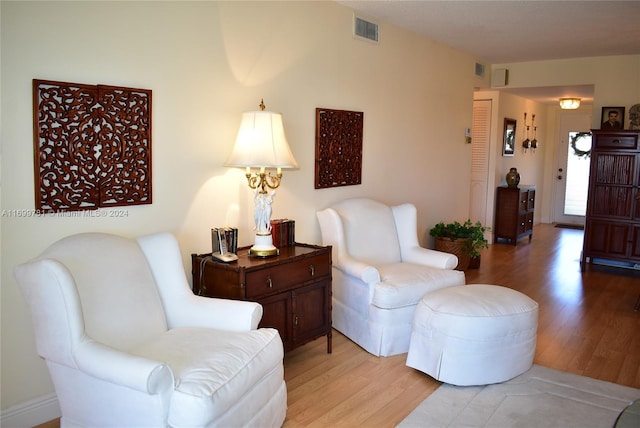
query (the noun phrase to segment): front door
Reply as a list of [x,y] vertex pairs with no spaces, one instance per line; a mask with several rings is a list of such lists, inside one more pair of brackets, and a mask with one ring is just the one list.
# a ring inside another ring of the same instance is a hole
[[589,129],[591,124],[591,113],[577,111],[575,112],[560,112],[557,160],[555,187],[554,216],[553,223],[584,226],[586,210],[586,203],[588,190],[591,140]]

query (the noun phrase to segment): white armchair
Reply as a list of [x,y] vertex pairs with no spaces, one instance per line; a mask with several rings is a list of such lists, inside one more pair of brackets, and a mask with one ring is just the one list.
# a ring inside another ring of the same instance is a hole
[[346,200],[317,213],[322,235],[323,245],[332,245],[333,275],[333,326],[367,351],[378,356],[388,356],[408,352],[414,312],[417,304],[426,293],[445,287],[465,284],[464,272],[454,270],[457,264],[457,256],[420,247],[417,238],[417,215],[415,205],[405,204],[391,207],[369,199],[359,198]]
[[15,275],[31,310],[38,354],[45,359],[54,384],[62,413],[61,426],[126,427],[281,426],[285,418],[287,398],[283,367],[283,344],[275,329],[256,329],[262,315],[262,307],[258,303],[207,298],[193,295],[185,277],[179,247],[174,237],[166,232],[133,240],[109,234],[86,233],[67,237],[53,244],[38,258],[15,268]]

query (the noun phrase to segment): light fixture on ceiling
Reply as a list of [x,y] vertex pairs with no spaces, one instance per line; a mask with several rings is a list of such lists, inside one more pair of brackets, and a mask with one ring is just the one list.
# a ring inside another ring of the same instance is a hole
[[581,99],[579,98],[560,98],[559,102],[561,109],[577,109],[580,105]]
[[[279,187],[282,177],[282,168],[297,168],[297,164],[290,150],[285,134],[281,114],[263,110],[265,106],[262,100],[259,111],[244,112],[233,150],[226,162],[226,166],[246,168],[246,177],[250,188],[254,190],[255,210],[254,214],[255,228],[255,243],[248,253],[253,256],[266,257],[275,255],[279,252],[272,242],[270,219],[271,215],[271,205],[275,193],[275,189]],[[276,169],[275,177],[268,172],[268,168]],[[256,172],[252,174],[251,168],[259,168]]]

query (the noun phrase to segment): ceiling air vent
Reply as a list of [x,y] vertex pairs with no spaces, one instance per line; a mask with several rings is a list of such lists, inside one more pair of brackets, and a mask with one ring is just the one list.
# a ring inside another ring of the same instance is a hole
[[379,39],[378,24],[375,23],[354,15],[354,37],[370,41],[377,43]]

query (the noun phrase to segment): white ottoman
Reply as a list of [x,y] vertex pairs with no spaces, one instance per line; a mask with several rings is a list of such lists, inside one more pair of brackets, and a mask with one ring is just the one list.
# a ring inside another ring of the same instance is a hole
[[461,386],[482,385],[506,381],[528,370],[532,365],[535,351],[538,316],[538,304],[524,294],[508,288],[494,285],[476,284],[448,287],[426,294],[416,307],[406,365],[419,370],[443,382]]

